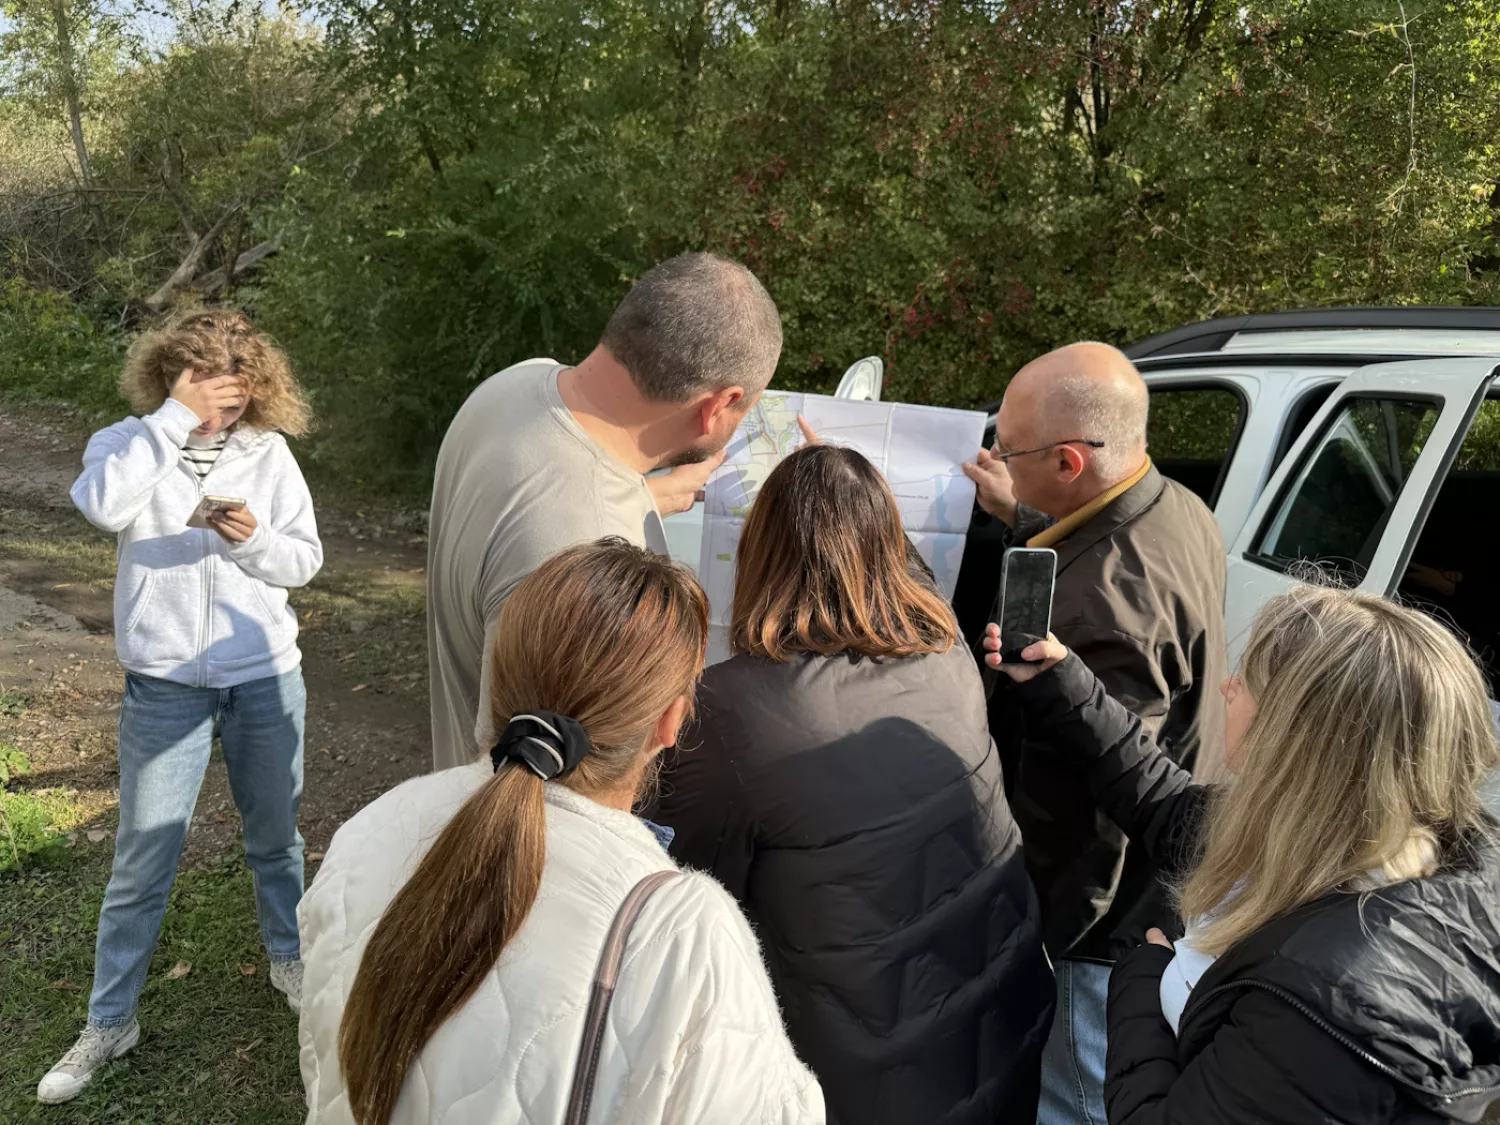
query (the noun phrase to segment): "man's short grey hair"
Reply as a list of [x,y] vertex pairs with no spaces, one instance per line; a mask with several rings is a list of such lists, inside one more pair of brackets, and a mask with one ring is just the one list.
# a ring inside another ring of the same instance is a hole
[[1089,450],[1095,471],[1102,480],[1114,483],[1125,479],[1140,465],[1140,452],[1146,444],[1149,398],[1144,385],[1122,387],[1114,382],[1102,382],[1082,376],[1064,374],[1048,379],[1043,403],[1038,416],[1049,420],[1049,430],[1054,425],[1071,430],[1056,435],[1057,439],[1076,439],[1103,442],[1103,447]]
[[612,314],[600,342],[628,370],[637,387],[649,399],[664,402],[685,402],[700,394],[739,385],[751,396],[768,386],[779,359],[783,338],[777,306],[755,275],[741,264],[709,253],[685,253],[658,264],[641,277]]

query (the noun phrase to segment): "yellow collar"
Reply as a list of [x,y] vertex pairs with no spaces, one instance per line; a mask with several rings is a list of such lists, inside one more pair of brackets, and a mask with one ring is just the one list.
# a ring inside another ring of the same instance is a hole
[[1026,546],[1033,548],[1056,547],[1083,526],[1107,506],[1142,480],[1153,466],[1149,455],[1140,469],[1129,478],[1108,489],[1074,512],[1028,540]]

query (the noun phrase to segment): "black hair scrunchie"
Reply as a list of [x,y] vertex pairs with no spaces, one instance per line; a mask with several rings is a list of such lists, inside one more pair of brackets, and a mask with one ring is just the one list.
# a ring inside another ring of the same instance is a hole
[[546,710],[539,709],[513,716],[490,754],[496,772],[508,761],[523,764],[544,781],[554,779],[573,770],[590,751],[591,745],[584,728],[574,719]]

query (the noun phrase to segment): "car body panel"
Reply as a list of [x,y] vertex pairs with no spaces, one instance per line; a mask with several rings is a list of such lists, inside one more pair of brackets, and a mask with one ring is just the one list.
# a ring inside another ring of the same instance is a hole
[[1319,409],[1259,493],[1229,548],[1226,599],[1226,632],[1231,666],[1237,663],[1256,613],[1267,600],[1296,584],[1297,578],[1257,557],[1253,549],[1263,530],[1268,530],[1283,499],[1288,483],[1302,471],[1310,452],[1321,448],[1330,431],[1330,422],[1351,399],[1373,396],[1433,401],[1440,411],[1422,450],[1400,490],[1365,573],[1360,577],[1358,588],[1383,595],[1392,593],[1404,570],[1434,495],[1497,371],[1494,358],[1475,358],[1385,364],[1362,368],[1345,377]]

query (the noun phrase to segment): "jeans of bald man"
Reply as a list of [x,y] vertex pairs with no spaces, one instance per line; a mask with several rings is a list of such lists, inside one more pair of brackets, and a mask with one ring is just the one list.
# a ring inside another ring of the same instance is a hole
[[1107,1033],[1106,1012],[1111,965],[1061,959],[1054,964],[1058,994],[1057,1006],[1051,1033],[1043,1052],[1038,1125],[1107,1125],[1104,1095]]
[[104,1027],[127,1025],[133,1017],[157,942],[183,845],[217,732],[220,738],[232,794],[241,815],[247,862],[252,872],[261,938],[271,961],[292,961],[301,957],[296,914],[304,883],[303,842],[296,825],[302,787],[305,689],[300,669],[224,689],[192,687],[128,673],[119,726],[120,818],[112,870],[100,914],[89,1023]]

